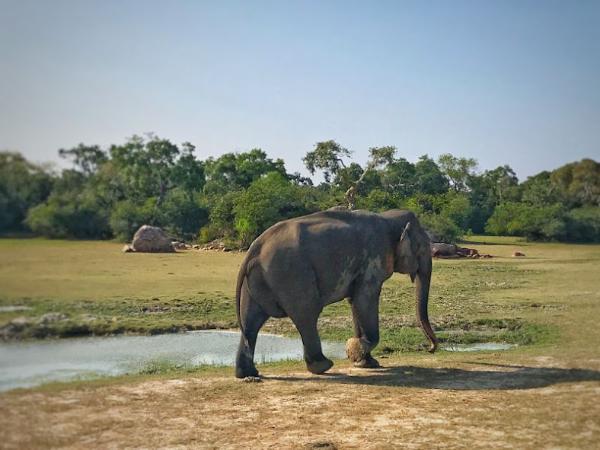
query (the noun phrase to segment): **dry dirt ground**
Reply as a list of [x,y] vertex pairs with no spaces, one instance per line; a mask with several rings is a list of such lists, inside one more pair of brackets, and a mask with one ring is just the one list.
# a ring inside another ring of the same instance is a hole
[[564,367],[552,357],[531,357],[527,364],[495,364],[493,353],[454,363],[446,361],[441,368],[432,357],[413,365],[385,359],[386,368],[371,371],[351,368],[343,362],[328,376],[313,376],[297,369],[266,368],[263,383],[247,383],[233,379],[227,371],[148,380],[103,382],[5,394],[0,400],[0,445],[4,448],[272,448],[568,448],[592,449],[600,447],[600,361],[590,360],[588,369]]

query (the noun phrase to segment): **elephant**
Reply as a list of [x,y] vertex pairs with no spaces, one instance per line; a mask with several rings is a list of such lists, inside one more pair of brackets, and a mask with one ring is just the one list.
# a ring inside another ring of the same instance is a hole
[[347,355],[356,367],[369,368],[379,367],[379,363],[370,353],[379,342],[379,299],[383,283],[395,272],[409,274],[416,287],[417,315],[421,327],[430,344],[429,351],[433,353],[437,346],[437,340],[428,318],[428,301],[432,268],[432,262],[429,238],[414,214],[410,211],[392,210],[381,213],[332,209],[279,222],[269,228],[251,244],[239,270],[236,288],[237,315],[241,336],[236,358],[235,377],[242,378],[259,376],[253,360],[258,332],[268,318],[289,317],[300,334],[303,345],[306,367],[312,374],[321,374],[332,368],[333,362],[323,355],[317,324],[318,317],[326,305],[349,298],[354,324],[354,337],[347,341]]

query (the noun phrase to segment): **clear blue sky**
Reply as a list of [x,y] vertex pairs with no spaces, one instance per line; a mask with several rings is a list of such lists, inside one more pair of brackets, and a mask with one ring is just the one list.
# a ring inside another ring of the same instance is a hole
[[192,141],[200,158],[259,147],[271,156],[284,158],[289,171],[303,170],[300,158],[320,140],[334,139],[355,152],[356,161],[363,163],[371,146],[396,145],[401,156],[413,161],[424,152],[434,157],[446,152],[478,159],[481,170],[508,163],[521,178],[584,157],[600,158],[600,1],[322,1],[56,1],[0,1],[0,149],[19,150],[35,161],[57,160],[57,149],[83,143],[104,145],[123,142],[127,136],[152,131],[177,143]]

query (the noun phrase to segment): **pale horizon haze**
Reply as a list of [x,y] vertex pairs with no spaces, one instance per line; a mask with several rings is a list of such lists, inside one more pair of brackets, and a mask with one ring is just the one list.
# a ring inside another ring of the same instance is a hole
[[327,1],[211,1],[0,1],[0,150],[18,150],[34,162],[60,161],[56,150],[83,143],[102,145],[119,144],[132,135],[152,132],[177,144],[188,140],[196,146],[199,159],[261,147],[270,157],[284,159],[288,171],[308,174],[300,159],[319,141],[333,139],[354,152],[353,160],[363,164],[370,146],[395,145],[399,155],[413,162],[423,153],[435,158],[444,153],[476,158],[482,171],[508,163],[521,179],[586,157],[600,160],[600,1]]

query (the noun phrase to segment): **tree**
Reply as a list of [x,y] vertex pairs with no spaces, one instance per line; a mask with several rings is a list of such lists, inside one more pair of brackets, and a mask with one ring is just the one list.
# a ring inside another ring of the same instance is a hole
[[565,165],[553,171],[550,175],[550,181],[557,187],[564,197],[571,205],[578,206],[584,206],[588,205],[595,206],[600,206],[600,164],[590,159],[583,159],[583,160]]
[[74,164],[76,168],[86,176],[90,176],[96,173],[100,167],[107,162],[108,158],[105,152],[101,150],[99,146],[96,145],[90,146],[80,143],[79,145],[70,149],[59,149],[58,153],[60,157],[71,160]]
[[550,179],[551,174],[547,170],[533,176],[529,177],[526,181],[521,184],[521,200],[526,203],[533,205],[549,205],[557,203],[561,203],[564,201],[564,197],[556,185]]
[[169,192],[159,212],[159,223],[174,236],[180,239],[190,240],[196,237],[200,229],[208,224],[209,211],[205,204],[201,201],[199,197],[182,188],[175,188]]
[[600,207],[595,207],[589,206],[587,207],[577,208],[568,212],[567,217],[567,239],[576,242],[589,242],[600,243]]
[[472,206],[468,194],[460,192],[450,191],[440,196],[440,209],[439,214],[449,219],[463,231],[467,231],[469,228],[470,222],[472,215]]
[[299,172],[295,172],[287,175],[287,178],[294,184],[301,186],[313,186],[313,182],[312,181],[309,177],[306,177],[302,176]]
[[301,201],[297,186],[292,185],[281,173],[273,172],[257,180],[236,199],[234,210],[235,216],[235,226],[243,246],[247,246],[264,230],[278,221],[307,213],[307,210]]
[[471,212],[467,227],[476,233],[480,233],[484,232],[485,225],[497,205],[503,202],[514,201],[520,201],[520,189],[518,185],[518,180],[513,170],[508,165],[500,166],[495,169],[486,171],[481,175],[474,174],[469,177],[468,182],[468,194],[471,207]]
[[518,179],[511,166],[505,165],[492,170],[485,171],[482,176],[486,184],[489,191],[488,194],[493,200],[497,204],[501,203],[515,197],[515,189],[518,185]]
[[241,190],[234,190],[221,194],[206,195],[205,198],[206,205],[209,212],[209,223],[201,228],[198,238],[200,242],[205,243],[212,241],[218,238],[224,238],[231,241],[235,240],[236,236],[235,223],[235,215],[234,210],[238,197],[244,192]]
[[217,158],[208,158],[205,162],[205,172],[207,181],[205,189],[205,193],[223,193],[233,189],[243,189],[247,188],[256,180],[271,172],[277,172],[287,177],[283,160],[279,159],[275,160],[270,159],[262,149],[252,149],[250,151],[238,154],[234,153],[227,153]]
[[438,159],[438,164],[441,171],[449,180],[453,189],[459,192],[467,191],[468,181],[469,177],[472,176],[477,166],[477,161],[472,158],[468,158],[456,157],[448,153],[440,155]]
[[108,212],[98,205],[96,196],[90,190],[72,190],[70,191],[54,191],[50,196],[47,201],[29,209],[26,220],[27,224],[35,233],[54,238],[105,239],[112,236],[108,221]]
[[150,134],[145,138],[134,136],[123,145],[119,146],[112,145],[110,149],[110,154],[114,163],[122,175],[126,185],[128,197],[141,200],[152,196],[156,198],[156,206],[160,206],[168,191],[174,187],[173,172],[176,160],[179,154],[179,149],[169,141]]
[[[388,146],[386,147],[373,147],[369,149],[369,154],[370,156],[366,167],[362,171],[356,181],[349,181],[350,186],[348,188],[345,193],[345,199],[350,210],[355,209],[355,198],[358,193],[360,187],[363,187],[366,175],[371,175],[372,183],[371,189],[366,189],[366,193],[372,189],[381,185],[379,177],[374,171],[377,167],[393,161],[395,152],[396,151],[395,147]],[[355,169],[360,169],[359,165],[353,163]]]
[[119,202],[114,205],[111,210],[109,220],[111,230],[116,239],[123,241],[130,241],[137,229],[145,224],[162,225],[156,221],[155,208],[156,198],[150,197],[143,201],[128,199]]
[[180,155],[172,170],[172,182],[184,192],[191,202],[194,197],[194,193],[201,192],[205,184],[204,164],[195,158],[194,153],[195,147],[190,143],[187,142],[182,145]]
[[322,170],[324,175],[325,181],[329,183],[333,174],[334,177],[340,169],[346,167],[343,158],[350,157],[351,152],[333,140],[332,140],[317,143],[314,150],[307,153],[303,159],[303,161],[308,171],[313,175],[317,169]]
[[486,232],[493,234],[523,236],[531,240],[560,240],[566,238],[566,232],[565,211],[563,206],[559,204],[551,205],[530,205],[523,203],[502,203],[495,209],[486,226]]
[[19,152],[0,152],[0,231],[24,231],[26,226],[24,220],[29,209],[43,202],[49,196],[53,186],[53,177],[45,169],[26,160]]
[[381,174],[383,188],[388,192],[403,197],[408,197],[416,193],[417,187],[416,169],[415,165],[403,158],[395,159],[386,165]]
[[369,150],[369,160],[368,167],[372,169],[390,164],[395,160],[396,147],[392,146],[386,146],[382,147],[371,147]]
[[426,155],[422,155],[415,165],[415,172],[417,188],[418,192],[426,194],[438,194],[446,192],[448,190],[449,186],[448,180],[434,161]]
[[345,192],[349,188],[355,185],[360,178],[366,171],[358,163],[352,162],[346,167],[340,168],[336,173],[333,181],[333,185],[341,190]]
[[400,199],[393,194],[389,192],[377,188],[371,190],[365,195],[357,199],[357,204],[358,208],[376,212],[380,212],[392,209],[396,209],[401,207]]

